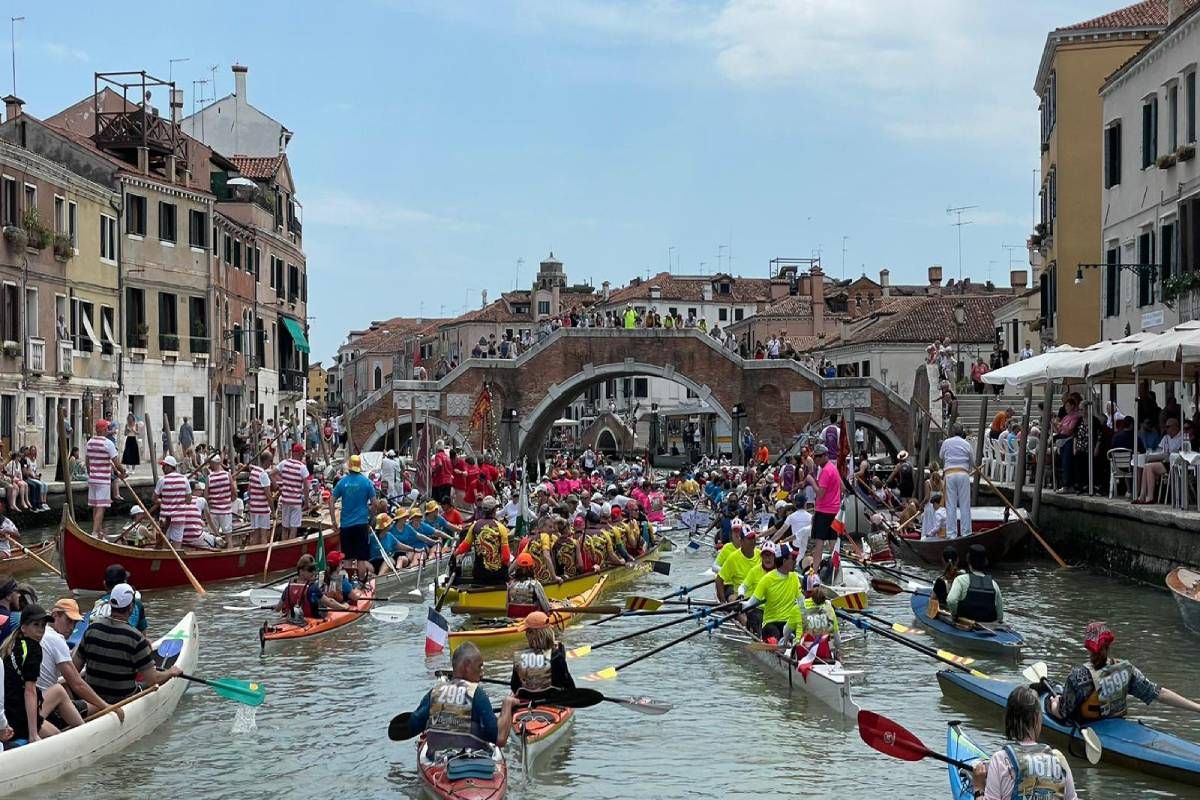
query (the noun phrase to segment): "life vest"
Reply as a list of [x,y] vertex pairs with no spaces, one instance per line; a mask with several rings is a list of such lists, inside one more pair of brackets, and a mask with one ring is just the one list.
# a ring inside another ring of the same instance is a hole
[[1048,800],[1065,797],[1066,776],[1069,769],[1063,756],[1059,751],[1044,744],[1036,743],[1027,745],[1023,744],[1008,745],[1003,749],[1012,764],[1014,775],[1014,788],[1010,800]]
[[535,578],[511,581],[507,591],[507,617],[520,619],[539,609],[537,601],[537,590],[539,583]]
[[1114,660],[1098,671],[1090,664],[1086,665],[1093,682],[1093,691],[1079,707],[1078,714],[1084,720],[1096,720],[1113,717],[1122,717],[1126,714],[1128,689],[1133,676],[1133,667],[1128,661]]
[[552,688],[552,673],[551,664],[553,651],[548,649],[543,651],[525,650],[514,653],[513,662],[521,687],[531,691],[542,691]]
[[643,550],[638,523],[630,522],[625,529],[625,539],[624,543],[626,551],[632,556],[636,557],[642,554]]
[[980,622],[993,622],[997,620],[996,601],[996,592],[991,576],[972,573],[969,577],[969,587],[963,599],[959,602],[955,613],[955,617],[961,617]]
[[606,562],[608,551],[608,542],[607,537],[602,534],[584,536],[584,546],[589,556],[595,565],[601,566]]
[[503,536],[499,527],[499,523],[494,520],[485,520],[475,524],[473,532],[473,549],[477,562],[485,569],[492,572],[499,571],[504,565],[502,558],[502,552]]
[[[817,606],[812,600],[805,599],[800,614],[803,631],[800,640],[806,652],[812,643],[820,640],[823,636],[828,638],[818,647],[817,657],[827,661],[835,659],[834,646],[838,632],[836,613],[829,602]],[[803,657],[804,653],[799,653],[798,657]]]
[[539,581],[553,580],[544,558],[545,554],[553,551],[553,544],[549,544],[553,539],[552,534],[541,533],[531,536],[525,549],[535,560],[534,575]]
[[559,538],[553,549],[555,562],[561,574],[565,577],[573,577],[579,573],[579,567],[577,561],[578,543],[573,536],[566,535]]
[[435,686],[430,691],[430,710],[427,731],[446,734],[477,735],[473,717],[474,694],[477,685],[460,678],[452,678],[446,682]]
[[284,591],[284,607],[294,618],[317,619],[321,617],[320,609],[314,606],[309,597],[309,583],[288,583]]

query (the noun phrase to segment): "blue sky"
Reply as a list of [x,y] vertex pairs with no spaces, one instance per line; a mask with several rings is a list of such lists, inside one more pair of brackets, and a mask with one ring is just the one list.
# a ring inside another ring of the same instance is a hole
[[957,241],[948,206],[979,205],[964,217],[964,273],[1007,283],[1010,244],[1022,244],[1029,232],[1039,122],[1032,85],[1047,30],[1111,11],[1118,3],[978,0],[612,0],[422,0],[331,4],[211,1],[200,7],[164,3],[161,13],[103,14],[90,5],[50,12],[33,3],[9,5],[17,22],[17,87],[30,112],[42,117],[91,92],[93,71],[146,69],[165,78],[175,57],[174,74],[192,110],[192,81],[216,74],[216,97],[232,91],[231,62],[249,65],[249,100],[296,131],[289,155],[305,211],[314,358],[328,358],[350,328],[395,315],[452,315],[514,286],[518,269],[524,287],[549,249],[563,260],[570,279],[623,283],[634,275],[667,269],[669,247],[681,272],[725,270],[763,277],[771,258],[821,255],[827,273],[841,275],[844,235],[846,275],[891,269],[894,282],[922,282],[931,263],[957,276]]

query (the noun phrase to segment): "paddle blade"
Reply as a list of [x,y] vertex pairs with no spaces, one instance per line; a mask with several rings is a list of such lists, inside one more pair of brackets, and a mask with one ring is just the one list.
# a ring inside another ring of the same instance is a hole
[[898,633],[909,635],[924,635],[924,631],[906,626],[900,623],[893,623],[891,628]]
[[585,645],[568,651],[566,652],[567,657],[572,659],[579,658],[589,655],[592,651],[592,645]]
[[891,720],[876,713],[864,709],[858,712],[858,724],[861,738],[867,744],[878,751],[895,758],[907,761],[920,761],[930,752],[918,738]]
[[866,593],[862,591],[836,597],[831,601],[834,608],[841,608],[853,610],[861,610],[866,609],[869,605],[869,601]]
[[949,651],[938,649],[937,654],[944,659],[964,667],[968,667],[975,662],[975,658],[960,656]]
[[604,697],[605,701],[616,703],[629,710],[649,715],[662,715],[672,710],[673,705],[669,703],[658,701],[648,697],[624,698]]
[[161,641],[157,648],[157,653],[160,658],[165,659],[179,655],[182,649],[183,641],[177,638],[169,638]]
[[584,680],[596,682],[596,681],[611,680],[616,679],[618,673],[615,667],[610,666],[593,673],[584,676]]
[[657,610],[663,605],[662,601],[652,598],[640,596],[632,596],[625,599],[625,607],[626,611],[646,610],[651,611]]
[[671,566],[670,562],[662,561],[650,561],[652,571],[659,574],[669,576],[671,571]]
[[701,549],[699,543],[694,540],[689,540],[687,545],[687,549],[693,551]]
[[393,717],[388,726],[388,736],[391,741],[403,741],[411,738],[414,734],[410,729],[410,721],[412,716],[412,712],[404,712]]
[[546,704],[559,705],[572,708],[585,708],[594,706],[604,701],[604,695],[597,690],[584,688],[577,688],[547,693],[544,700],[539,700],[537,704]]
[[238,680],[230,678],[218,678],[214,679],[206,679],[205,684],[211,688],[218,695],[224,698],[252,706],[260,706],[265,701],[266,693],[265,687],[258,683]]
[[1022,670],[1022,675],[1030,684],[1035,685],[1040,684],[1042,680],[1046,679],[1048,675],[1047,665],[1043,662],[1038,662]]
[[255,589],[250,592],[249,597],[250,602],[259,608],[266,609],[272,608],[276,606],[281,602],[282,594],[282,590],[268,589]]
[[408,618],[410,611],[409,607],[396,605],[374,606],[370,611],[371,616],[380,621],[390,623],[398,623],[403,621]]
[[1082,734],[1085,744],[1086,757],[1090,764],[1094,765],[1098,764],[1101,759],[1102,753],[1102,745],[1100,739],[1093,729],[1082,729]]

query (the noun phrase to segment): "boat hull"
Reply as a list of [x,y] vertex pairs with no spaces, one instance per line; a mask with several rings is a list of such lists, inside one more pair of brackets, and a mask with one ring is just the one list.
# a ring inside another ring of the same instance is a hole
[[575,720],[574,709],[557,706],[539,706],[514,712],[512,731],[521,753],[521,762],[525,771],[529,772],[538,759],[560,746],[564,741]]
[[1193,632],[1200,633],[1200,573],[1183,567],[1179,567],[1173,570],[1167,575],[1166,582],[1180,610],[1181,616],[1186,627]]
[[[15,577],[36,573],[47,570],[44,565],[31,555],[21,550],[16,545],[12,545],[12,555],[5,558],[0,558],[0,574],[6,574]],[[57,557],[57,548],[55,540],[49,540],[26,546],[29,551],[47,563],[54,564]]]
[[[451,652],[466,641],[470,641],[480,648],[519,644],[525,641],[525,624],[523,619],[501,627],[489,628],[483,627],[457,630],[449,633],[449,647]],[[562,631],[567,625],[580,621],[582,615],[570,613],[569,608],[585,608],[595,603],[606,587],[608,576],[603,575],[585,593],[562,601],[552,601],[556,608],[550,615],[550,621],[555,630]]]
[[[10,795],[40,784],[57,779],[86,767],[105,756],[119,751],[151,733],[171,717],[188,684],[183,679],[171,679],[160,686],[146,690],[136,699],[122,706],[123,722],[113,712],[99,717],[81,726],[37,742],[0,753],[0,795]],[[181,650],[173,663],[187,673],[194,671],[198,658],[199,639],[195,615],[189,612],[167,635],[154,643],[155,647],[169,637],[183,640]]]
[[942,618],[930,618],[927,613],[930,600],[929,590],[920,589],[913,592],[911,598],[911,608],[917,624],[958,649],[964,649],[979,653],[985,653],[1017,659],[1024,642],[1023,636],[1010,628],[989,623],[989,627],[996,627],[996,634],[990,634],[980,631],[964,631]]
[[1028,528],[1022,520],[1015,519],[979,530],[975,529],[968,537],[912,539],[901,536],[894,536],[892,541],[900,543],[895,549],[903,556],[911,556],[928,565],[940,568],[943,564],[943,553],[948,546],[954,546],[958,552],[960,561],[965,566],[966,553],[970,547],[977,544],[983,546],[992,565],[1003,561],[1011,551],[1028,536]]
[[[1155,729],[1143,723],[1128,719],[1104,719],[1089,726],[1099,737],[1103,745],[1102,762],[1119,765],[1151,775],[1191,785],[1200,785],[1200,745]],[[960,698],[977,705],[981,700],[994,706],[1004,707],[1009,694],[1017,684],[977,677],[963,673],[944,670],[936,673],[944,695]],[[1043,712],[1043,739],[1067,752],[1083,752],[1083,742],[1078,731]]]
[[[71,590],[104,591],[104,573],[109,564],[120,563],[132,574],[140,592],[191,585],[189,580],[169,549],[141,548],[98,540],[90,536],[69,519],[60,526],[58,543],[64,578]],[[221,550],[177,549],[187,566],[202,584],[263,574],[267,564],[268,544]],[[306,553],[316,555],[318,537],[315,533],[276,543],[270,554],[270,568],[273,573],[293,570],[299,557]],[[336,530],[325,534],[325,545],[327,552],[338,548],[339,536]]]
[[494,764],[494,772],[491,778],[473,778],[450,780],[447,775],[448,763],[446,756],[434,757],[429,754],[427,746],[423,738],[418,745],[418,767],[425,795],[436,800],[499,800],[505,796],[507,785],[507,765],[500,749],[490,744],[486,752]]
[[[989,757],[964,734],[957,723],[950,723],[947,733],[947,757],[973,765],[980,761]],[[974,786],[972,773],[952,764],[947,765],[952,800],[974,800]]]
[[271,652],[283,646],[326,636],[355,623],[368,616],[367,612],[374,604],[375,582],[371,581],[365,596],[355,603],[356,612],[329,611],[324,618],[316,619],[306,619],[303,625],[290,622],[269,624],[265,623],[260,630],[260,644],[262,652]]

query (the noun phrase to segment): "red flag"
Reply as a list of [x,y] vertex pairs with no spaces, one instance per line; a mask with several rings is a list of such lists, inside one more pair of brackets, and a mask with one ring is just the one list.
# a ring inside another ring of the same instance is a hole
[[841,551],[841,539],[840,537],[835,540],[835,544],[831,556],[831,582],[836,583],[840,572],[841,562],[840,549]]
[[807,676],[812,667],[817,657],[818,648],[828,639],[824,634],[821,638],[813,642],[806,654],[800,661],[797,666],[797,670],[802,676],[807,683]]

